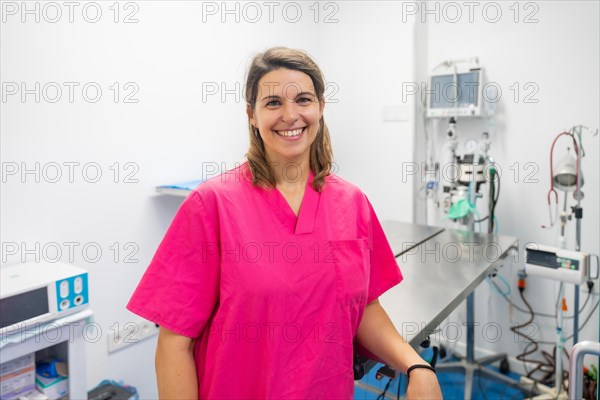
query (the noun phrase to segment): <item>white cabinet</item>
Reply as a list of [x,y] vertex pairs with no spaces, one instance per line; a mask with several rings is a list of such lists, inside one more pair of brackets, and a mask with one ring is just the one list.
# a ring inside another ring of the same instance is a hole
[[69,398],[80,400],[87,399],[85,340],[94,340],[98,330],[91,322],[93,311],[86,309],[79,312],[60,319],[9,335],[0,337],[0,347],[1,359],[3,363],[31,353],[36,353],[36,360],[42,359],[54,356],[67,362],[68,366],[69,392]]

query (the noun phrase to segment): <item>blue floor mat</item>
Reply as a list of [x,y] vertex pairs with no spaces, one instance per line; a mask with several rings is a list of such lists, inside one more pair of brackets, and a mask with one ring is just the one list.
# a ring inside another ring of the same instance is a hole
[[[523,399],[527,396],[519,390],[512,388],[485,378],[481,378],[476,374],[473,379],[472,397],[471,400],[512,400]],[[441,373],[437,375],[441,386],[444,399],[451,400],[455,400],[464,399],[464,383],[465,379],[464,374],[458,373]],[[508,376],[516,380],[519,380],[519,375],[509,372]]]
[[[508,387],[491,380],[475,375],[473,379],[472,398],[464,400],[520,400],[526,397],[524,393],[514,388]],[[451,372],[438,373],[438,380],[442,389],[443,398],[446,400],[460,400],[464,399],[464,383],[465,379],[464,374]],[[376,380],[376,372],[382,365],[378,363],[360,382],[378,388],[380,394],[383,390],[390,379],[386,378],[380,380]],[[356,387],[354,397],[355,400],[373,400],[377,398],[378,394]],[[390,385],[387,392],[395,398],[397,394],[399,378],[396,378]],[[406,380],[404,376],[401,377],[400,390],[401,395],[405,395],[406,390],[405,386]],[[511,372],[507,375],[515,380],[519,380],[519,375]]]

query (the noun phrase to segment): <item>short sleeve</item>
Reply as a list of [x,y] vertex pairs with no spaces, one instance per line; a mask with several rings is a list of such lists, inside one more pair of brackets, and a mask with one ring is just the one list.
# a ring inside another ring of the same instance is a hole
[[395,257],[381,225],[371,204],[367,199],[369,210],[369,237],[370,259],[370,277],[367,304],[375,300],[382,294],[402,281],[402,275]]
[[219,298],[220,274],[220,264],[218,246],[218,217],[214,210],[207,210],[199,193],[194,190],[181,205],[127,306],[130,311],[159,325],[187,337],[194,338],[198,337],[211,316]]

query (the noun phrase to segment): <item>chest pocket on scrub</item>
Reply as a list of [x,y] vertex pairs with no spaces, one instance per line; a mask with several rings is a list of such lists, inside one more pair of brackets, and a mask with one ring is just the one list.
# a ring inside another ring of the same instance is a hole
[[369,277],[370,256],[367,239],[357,239],[353,240],[331,241],[329,244],[329,251],[331,254],[331,259],[335,266],[337,293],[337,301],[343,304],[355,304],[366,303],[368,291]]

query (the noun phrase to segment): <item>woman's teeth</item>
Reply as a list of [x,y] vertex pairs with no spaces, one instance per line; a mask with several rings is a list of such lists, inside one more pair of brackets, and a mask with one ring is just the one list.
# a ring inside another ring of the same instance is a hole
[[287,137],[291,137],[300,135],[304,129],[305,128],[301,128],[299,129],[288,131],[276,131],[279,135]]

